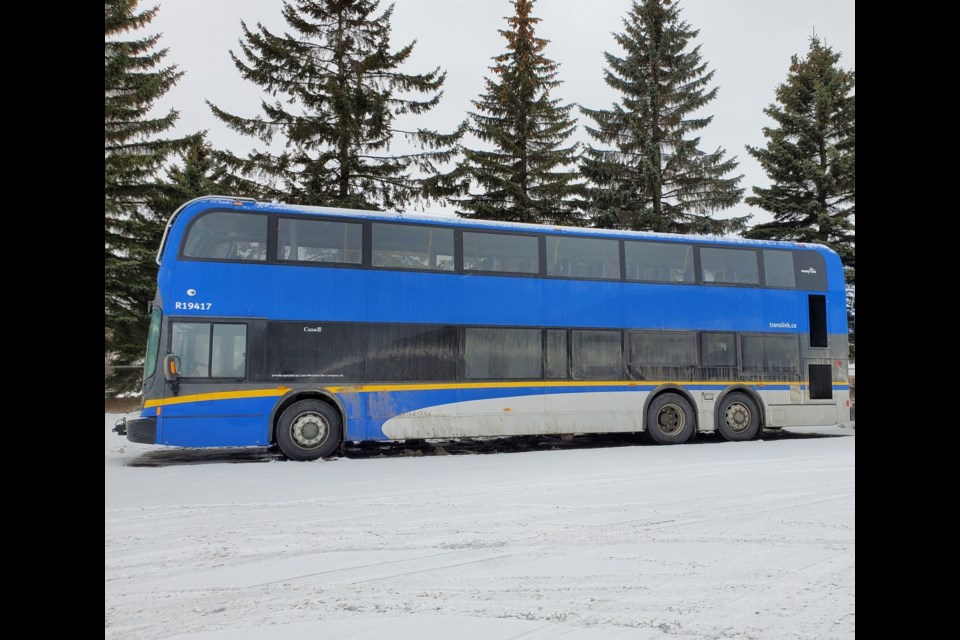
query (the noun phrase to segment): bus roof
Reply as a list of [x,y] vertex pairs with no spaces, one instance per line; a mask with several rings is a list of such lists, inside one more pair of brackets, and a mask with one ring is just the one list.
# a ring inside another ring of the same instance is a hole
[[820,250],[827,253],[835,253],[824,245],[791,241],[756,240],[733,236],[675,234],[646,231],[636,231],[485,220],[459,217],[453,214],[441,214],[421,212],[377,211],[321,206],[290,204],[277,201],[258,201],[252,198],[211,195],[193,199],[176,210],[168,222],[157,256],[158,265],[170,228],[181,213],[197,205],[223,204],[238,212],[259,211],[273,213],[287,213],[323,216],[361,218],[389,222],[406,222],[448,225],[464,228],[489,229],[542,233],[546,232],[584,236],[606,236],[618,238],[640,240],[646,238],[664,241],[750,245],[756,247],[781,248],[785,246]]

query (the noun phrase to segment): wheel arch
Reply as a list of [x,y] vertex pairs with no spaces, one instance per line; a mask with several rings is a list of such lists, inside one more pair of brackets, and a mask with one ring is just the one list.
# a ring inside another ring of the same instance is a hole
[[345,408],[339,399],[333,394],[321,387],[312,387],[308,386],[290,390],[277,401],[271,411],[269,418],[268,442],[276,445],[276,427],[280,416],[287,407],[300,400],[309,399],[316,399],[330,404],[339,414],[341,421],[341,441],[346,440],[347,428],[347,414]]
[[643,431],[648,431],[647,424],[647,419],[649,406],[656,398],[664,393],[671,392],[676,392],[687,400],[691,405],[693,409],[694,434],[699,430],[699,415],[698,406],[693,396],[688,390],[681,386],[674,384],[665,384],[657,387],[648,394],[643,406],[641,419]]

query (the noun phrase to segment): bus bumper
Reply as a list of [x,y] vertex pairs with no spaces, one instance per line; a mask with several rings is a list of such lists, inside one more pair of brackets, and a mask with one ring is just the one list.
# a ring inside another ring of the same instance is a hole
[[126,436],[129,441],[137,443],[150,444],[156,444],[156,417],[143,417],[125,421]]

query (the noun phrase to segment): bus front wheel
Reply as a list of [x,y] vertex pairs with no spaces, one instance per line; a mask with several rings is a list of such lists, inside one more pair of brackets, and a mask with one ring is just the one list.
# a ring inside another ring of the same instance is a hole
[[342,432],[342,423],[338,412],[328,403],[314,399],[306,399],[295,402],[282,412],[277,425],[276,436],[277,444],[284,455],[291,460],[302,461],[316,460],[334,453],[340,443]]
[[659,444],[680,444],[685,442],[692,436],[695,427],[693,409],[689,401],[681,395],[674,393],[663,393],[655,398],[648,407],[646,425],[647,431],[652,439]]
[[719,407],[718,429],[722,437],[729,441],[743,441],[750,440],[756,437],[760,428],[760,414],[756,403],[746,393],[734,392],[725,396]]

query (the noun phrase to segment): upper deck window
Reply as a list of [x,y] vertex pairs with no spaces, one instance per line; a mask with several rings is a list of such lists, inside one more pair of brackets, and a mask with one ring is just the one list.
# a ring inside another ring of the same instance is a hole
[[786,288],[795,288],[796,284],[794,265],[794,255],[792,251],[770,250],[763,250],[765,282],[767,287]]
[[756,285],[760,284],[757,252],[752,249],[740,249],[713,247],[701,247],[700,252],[701,260],[702,282],[707,283],[732,284],[749,284]]
[[626,279],[635,281],[694,283],[694,268],[693,247],[689,245],[663,242],[637,242],[625,241]]
[[267,256],[267,216],[263,215],[222,211],[215,211],[199,216],[190,227],[182,251],[184,257],[220,260],[265,261]]
[[536,236],[519,235],[465,231],[463,235],[463,262],[465,271],[496,272],[532,274],[539,274],[539,242]]
[[379,223],[373,223],[372,228],[372,265],[376,267],[385,267],[449,271],[454,271],[454,229],[445,228]]
[[296,218],[281,218],[279,222],[278,259],[284,261],[358,264],[362,263],[362,225],[357,223]]
[[547,275],[564,277],[605,279],[616,280],[620,278],[619,241],[595,238],[582,238],[566,236],[546,236],[547,264]]

